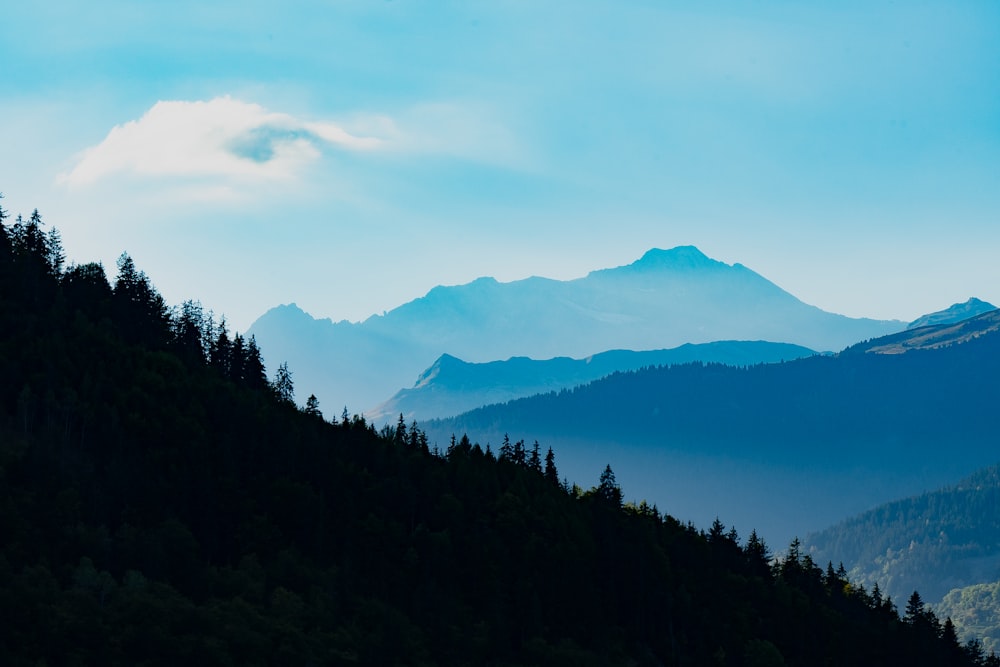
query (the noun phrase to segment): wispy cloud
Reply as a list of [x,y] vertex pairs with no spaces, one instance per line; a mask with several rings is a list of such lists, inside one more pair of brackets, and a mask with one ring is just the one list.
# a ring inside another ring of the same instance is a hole
[[287,114],[271,112],[257,104],[244,102],[227,96],[205,101],[159,101],[140,118],[114,127],[100,143],[85,150],[80,154],[71,170],[59,176],[58,181],[73,187],[87,187],[115,174],[126,173],[155,177],[198,177],[216,181],[289,179],[308,163],[315,161],[325,149],[335,148],[354,151],[378,149],[382,143],[379,138],[353,135],[335,123],[306,121]]

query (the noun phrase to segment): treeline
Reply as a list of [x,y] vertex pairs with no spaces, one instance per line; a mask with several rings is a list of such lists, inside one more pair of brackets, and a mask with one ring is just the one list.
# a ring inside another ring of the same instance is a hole
[[528,665],[734,665],[829,664],[996,665],[977,644],[963,645],[919,603],[901,617],[889,599],[848,582],[843,570],[821,569],[795,545],[779,562],[753,533],[745,542],[719,522],[703,533],[645,504],[624,504],[610,465],[588,492],[558,480],[554,452],[508,440],[497,455],[462,436],[441,448],[414,424],[376,429],[359,416],[325,419],[315,396],[296,408],[287,367],[268,382],[251,341],[238,342],[191,305],[167,309],[150,281],[125,258],[113,286],[99,265],[65,268],[56,233],[43,233],[40,215],[0,228],[0,663],[7,665],[351,665]]

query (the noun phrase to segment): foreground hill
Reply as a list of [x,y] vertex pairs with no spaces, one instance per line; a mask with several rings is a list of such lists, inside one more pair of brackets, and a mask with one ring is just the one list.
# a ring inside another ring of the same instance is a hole
[[711,343],[689,344],[666,350],[643,351],[615,350],[593,355],[584,359],[557,358],[546,360],[535,360],[523,357],[485,363],[469,363],[448,355],[443,355],[419,377],[413,388],[401,390],[392,398],[365,415],[377,423],[395,420],[401,413],[407,421],[449,417],[486,405],[577,386],[617,372],[640,369],[644,367],[688,363],[696,361],[741,366],[784,361],[814,355],[814,351],[797,345],[759,341],[720,341]]
[[0,662],[5,665],[438,665],[733,665],[830,664],[994,665],[918,604],[901,619],[890,605],[794,551],[778,567],[769,567],[767,548],[753,535],[743,545],[719,523],[706,536],[645,505],[625,505],[610,468],[590,492],[559,486],[553,458],[504,453],[500,459],[463,439],[438,456],[428,450],[423,432],[401,425],[378,434],[360,418],[326,422],[313,400],[303,412],[293,406],[287,373],[266,382],[251,344],[202,317],[193,303],[169,311],[146,277],[124,256],[113,286],[99,265],[62,268],[58,236],[41,234],[40,221],[0,229],[0,516]]
[[561,281],[534,277],[505,284],[485,277],[464,285],[434,288],[424,296],[362,323],[316,320],[293,305],[278,307],[264,314],[249,329],[267,353],[266,362],[288,361],[302,389],[333,405],[351,404],[354,409],[368,411],[407,385],[444,353],[471,362],[486,362],[520,356],[541,359],[564,356],[582,358],[602,350],[650,350],[722,340],[762,340],[792,343],[820,351],[837,350],[858,341],[904,329],[903,322],[847,318],[809,306],[746,267],[715,261],[691,246],[651,251],[630,265],[593,272],[577,280]]
[[[706,523],[718,511],[744,527],[751,522],[767,537],[783,543],[797,531],[818,530],[844,517],[889,500],[943,485],[996,460],[996,406],[1000,400],[1000,319],[995,311],[961,323],[926,327],[852,347],[839,354],[745,368],[700,364],[648,369],[614,375],[574,389],[481,408],[451,419],[426,424],[432,439],[445,439],[452,433],[470,432],[495,443],[507,432],[513,438],[537,438],[563,452],[564,467],[577,475],[604,460],[616,460],[619,478],[638,493],[681,515]],[[889,348],[902,354],[879,354]]]

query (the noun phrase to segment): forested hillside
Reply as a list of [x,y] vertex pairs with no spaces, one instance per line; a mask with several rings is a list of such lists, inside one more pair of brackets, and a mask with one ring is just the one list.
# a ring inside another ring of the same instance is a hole
[[1000,647],[1000,546],[1000,466],[990,466],[950,487],[885,504],[805,538],[805,550],[818,560],[832,559],[846,564],[850,578],[870,586],[877,582],[882,591],[901,602],[916,588],[920,588],[926,601],[933,604],[940,614],[952,617],[960,637],[978,637],[990,650]]
[[819,560],[831,559],[844,562],[853,578],[869,585],[878,582],[884,591],[898,600],[904,599],[915,588],[920,588],[928,602],[938,602],[950,590],[988,581],[1000,574],[1000,466],[991,466],[952,486],[882,505],[806,538],[808,551]]
[[793,544],[788,558],[772,567],[767,548],[753,533],[745,541],[718,522],[705,534],[644,504],[625,504],[610,466],[591,491],[559,484],[555,455],[515,442],[496,454],[462,438],[435,452],[420,429],[402,423],[378,433],[360,417],[325,418],[313,396],[302,411],[290,400],[294,385],[286,368],[267,381],[255,342],[230,333],[191,302],[170,310],[147,277],[124,255],[113,283],[98,264],[64,267],[59,239],[36,215],[0,228],[0,619],[0,663],[7,665],[481,665],[779,665],[783,664],[920,665],[998,664],[975,646],[960,647],[952,629],[919,604],[900,617],[889,601],[847,581],[843,571],[819,567]]

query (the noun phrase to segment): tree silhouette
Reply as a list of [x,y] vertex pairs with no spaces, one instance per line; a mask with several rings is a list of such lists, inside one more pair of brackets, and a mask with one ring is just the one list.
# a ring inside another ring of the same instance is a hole
[[546,480],[553,484],[558,485],[559,483],[559,477],[555,462],[555,457],[553,449],[549,446],[545,459],[545,465],[543,475]]
[[294,387],[292,378],[292,374],[288,367],[287,362],[282,362],[277,369],[272,385],[273,390],[278,399],[286,403],[294,403]]
[[304,410],[305,414],[321,418],[323,417],[322,413],[319,408],[319,402],[315,394],[311,394],[307,399]]
[[598,497],[607,502],[617,507],[622,505],[622,491],[616,481],[615,475],[609,463],[600,476],[599,484],[597,490]]

